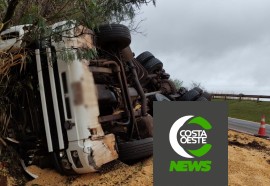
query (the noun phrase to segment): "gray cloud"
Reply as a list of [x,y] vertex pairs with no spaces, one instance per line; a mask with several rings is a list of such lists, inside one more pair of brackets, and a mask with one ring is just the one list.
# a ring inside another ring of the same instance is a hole
[[270,82],[270,78],[267,79],[270,56],[270,24],[267,23],[270,18],[270,1],[264,0],[260,0],[256,1],[252,0],[206,0],[202,1],[198,0],[173,0],[161,1],[157,1],[157,7],[149,6],[145,6],[142,10],[143,14],[139,15],[138,19],[147,18],[140,26],[147,33],[146,37],[137,34],[133,35],[132,48],[137,55],[146,50],[151,51],[155,56],[163,61],[165,69],[175,78],[183,80],[188,86],[192,81],[201,82],[205,88],[211,91],[225,91],[236,92],[269,94],[270,90],[267,86]]

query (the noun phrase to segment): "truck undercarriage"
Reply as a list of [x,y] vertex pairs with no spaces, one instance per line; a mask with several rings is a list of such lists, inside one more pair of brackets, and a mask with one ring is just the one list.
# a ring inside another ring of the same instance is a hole
[[[169,79],[170,75],[163,69],[163,63],[151,53],[147,51],[135,57],[130,47],[131,39],[129,30],[125,25],[116,24],[102,25],[94,31],[75,24],[68,24],[64,21],[50,26],[54,34],[48,39],[40,39],[30,43],[26,43],[27,33],[25,26],[13,27],[1,33],[2,41],[0,46],[3,50],[11,43],[6,52],[2,53],[2,58],[9,52],[22,50],[27,58],[22,65],[14,65],[9,72],[10,76],[1,75],[1,82],[5,81],[7,86],[1,90],[2,94],[1,102],[9,107],[9,113],[5,110],[8,121],[0,117],[0,122],[9,125],[1,135],[10,143],[14,145],[26,165],[36,164],[42,167],[47,166],[46,162],[52,162],[58,171],[65,174],[84,173],[97,171],[105,164],[118,158],[122,161],[129,162],[150,156],[153,152],[153,101],[207,101],[211,99],[210,95],[197,87],[188,91],[184,88],[177,89],[173,82]],[[15,38],[14,44],[10,41]],[[3,99],[7,98],[9,102]],[[27,47],[23,47],[25,43]]]

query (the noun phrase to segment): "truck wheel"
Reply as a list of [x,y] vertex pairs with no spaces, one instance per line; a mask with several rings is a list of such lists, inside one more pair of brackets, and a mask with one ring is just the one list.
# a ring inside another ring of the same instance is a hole
[[177,90],[178,94],[180,94],[182,96],[189,91],[184,87],[180,87],[178,91]]
[[193,90],[195,90],[201,94],[203,93],[203,90],[202,89],[198,87],[194,87]]
[[200,97],[195,101],[208,101],[206,98],[201,96],[202,97]]
[[148,157],[152,156],[153,152],[153,138],[147,138],[139,140],[138,140],[121,143],[118,144],[119,158],[122,161],[126,163],[130,163],[134,161],[142,159]]
[[195,101],[200,95],[201,94],[197,91],[193,89],[189,91],[184,94],[180,99],[180,101]]
[[157,58],[153,58],[151,59],[144,64],[145,69],[150,73],[148,74],[152,74],[156,71],[161,71],[163,67],[163,63],[158,59]]
[[61,158],[60,152],[53,152],[50,154],[52,162],[54,167],[60,174],[65,175],[74,175],[76,174],[74,170],[72,168],[69,162],[68,161],[67,157],[65,153],[64,152]]
[[140,55],[136,57],[137,61],[138,61],[143,65],[149,60],[153,58],[154,58],[154,56],[151,52],[147,51],[144,52],[140,54]]
[[154,103],[152,102],[157,101],[171,101],[170,99],[162,94],[158,93],[154,94],[156,95],[149,96],[149,100],[150,104],[149,105],[149,109],[148,113],[152,116],[153,116],[153,105]]
[[125,26],[120,24],[105,24],[107,25],[102,25],[96,29],[95,28],[95,32],[97,39],[97,45],[102,47],[105,48],[118,47],[116,48],[121,49],[125,48],[130,45],[131,41],[131,37],[129,29]]
[[202,97],[204,97],[209,101],[211,101],[212,97],[212,95],[207,92],[203,92],[205,93],[202,93]]

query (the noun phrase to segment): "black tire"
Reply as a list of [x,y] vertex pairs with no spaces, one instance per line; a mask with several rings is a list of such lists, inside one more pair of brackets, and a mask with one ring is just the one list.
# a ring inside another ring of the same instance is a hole
[[76,173],[71,167],[70,165],[70,169],[66,169],[62,166],[64,165],[61,165],[61,159],[58,153],[54,152],[52,152],[51,154],[50,152],[50,157],[54,167],[56,170],[57,171],[61,174],[64,175],[76,175]]
[[154,56],[151,52],[147,51],[144,52],[140,54],[140,55],[136,57],[137,61],[138,61],[143,65],[149,60],[153,58],[154,58]]
[[209,93],[207,92],[203,92],[205,93],[202,93],[202,97],[204,97],[209,101],[211,101],[212,97],[213,96]]
[[144,64],[145,69],[147,70],[149,74],[152,74],[156,71],[161,71],[163,67],[163,63],[158,59],[157,58],[153,58],[149,60]]
[[178,95],[179,94],[182,96],[189,91],[184,87],[180,87],[178,91]]
[[180,99],[182,101],[195,101],[200,95],[201,94],[197,91],[193,89],[189,91],[184,94]]
[[171,101],[169,98],[162,94],[158,93],[154,94],[156,95],[149,96],[149,109],[148,113],[152,116],[153,116],[153,107],[154,101]]
[[125,162],[130,163],[134,161],[138,160],[152,156],[153,152],[153,138],[146,138],[144,139],[138,140],[121,143],[118,144],[119,158],[121,161]]
[[130,45],[131,41],[131,37],[129,29],[125,26],[120,24],[108,24],[104,25],[101,25],[99,28],[95,29],[95,33],[97,38],[97,45],[102,47],[104,48],[108,48],[117,47],[118,49],[122,49],[127,47]]
[[62,167],[59,162],[60,162],[59,158],[60,159],[55,152],[51,152],[53,153],[50,153],[50,157],[52,162],[53,162],[53,165],[56,171],[63,175],[65,174],[65,173]]
[[200,97],[195,101],[209,101],[204,97]]
[[201,94],[203,93],[203,90],[202,89],[198,87],[194,87],[193,90],[195,90]]

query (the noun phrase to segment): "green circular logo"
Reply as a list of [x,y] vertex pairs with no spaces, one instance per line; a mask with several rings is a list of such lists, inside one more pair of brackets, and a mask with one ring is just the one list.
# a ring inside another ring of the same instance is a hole
[[[175,152],[181,156],[186,158],[190,158],[201,157],[208,153],[211,150],[212,146],[211,144],[207,143],[207,135],[206,131],[208,131],[212,129],[212,125],[204,118],[200,116],[196,117],[192,115],[187,115],[189,116],[184,116],[178,119],[172,126],[170,130],[169,136],[169,140],[172,147]],[[201,130],[180,130],[181,128],[184,124],[192,125],[196,125],[200,126]],[[181,145],[183,144],[201,144],[201,147],[197,149],[193,150],[189,149],[184,149]],[[178,141],[178,133],[180,136],[179,143]]]

